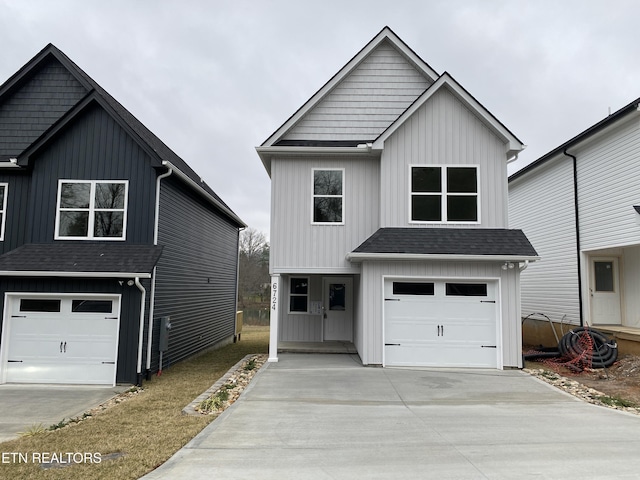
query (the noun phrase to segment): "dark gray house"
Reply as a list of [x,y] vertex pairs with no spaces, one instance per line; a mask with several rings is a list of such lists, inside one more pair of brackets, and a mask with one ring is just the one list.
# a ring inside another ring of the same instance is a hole
[[[238,235],[244,223],[191,168],[57,48],[50,44],[0,87],[0,336],[0,382],[102,384],[141,383],[142,378],[204,349],[231,341],[235,335]],[[159,341],[168,316],[170,320],[168,343]]]

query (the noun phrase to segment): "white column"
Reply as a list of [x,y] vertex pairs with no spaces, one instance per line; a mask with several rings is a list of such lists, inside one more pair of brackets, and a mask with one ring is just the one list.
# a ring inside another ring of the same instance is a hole
[[279,313],[280,282],[280,274],[274,274],[271,278],[270,316],[270,334],[269,355],[268,362],[278,362],[277,349],[278,351],[278,335]]

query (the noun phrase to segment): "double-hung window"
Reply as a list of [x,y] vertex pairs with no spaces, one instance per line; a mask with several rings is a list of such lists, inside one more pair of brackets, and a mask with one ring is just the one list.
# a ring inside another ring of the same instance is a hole
[[58,190],[55,239],[124,240],[126,235],[127,181],[103,180],[60,180]]
[[289,304],[289,313],[308,313],[309,278],[305,277],[290,277]]
[[312,223],[317,224],[344,224],[344,169],[312,169],[313,179],[312,218]]
[[410,210],[410,222],[461,223],[479,223],[479,198],[478,189],[479,181],[478,166],[412,166],[410,182],[411,186]]

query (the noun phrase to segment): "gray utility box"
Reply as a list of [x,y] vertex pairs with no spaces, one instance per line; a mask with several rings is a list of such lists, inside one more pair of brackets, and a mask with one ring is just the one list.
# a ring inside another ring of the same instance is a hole
[[161,317],[160,321],[159,344],[159,351],[163,352],[168,350],[169,332],[172,326],[171,327],[170,317]]

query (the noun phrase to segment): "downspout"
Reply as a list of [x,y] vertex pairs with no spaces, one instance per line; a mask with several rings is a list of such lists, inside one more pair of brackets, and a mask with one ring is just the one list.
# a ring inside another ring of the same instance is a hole
[[582,284],[581,257],[580,227],[579,220],[578,186],[577,173],[577,160],[576,156],[569,154],[565,148],[563,154],[568,157],[572,158],[573,166],[574,206],[575,224],[576,232],[576,253],[577,263],[578,285],[579,314],[580,320],[580,326],[584,326],[583,307]]
[[522,266],[519,268],[520,272],[523,272],[529,265],[529,260],[525,260]]
[[235,293],[235,316],[234,339],[234,344],[238,339],[237,324],[238,312],[238,297],[239,289],[240,255],[240,234],[245,228],[241,226],[238,230],[237,266],[236,273],[236,279],[235,286],[236,284]]
[[[147,352],[145,378],[149,381],[151,378],[151,360],[152,352],[153,326],[155,299],[156,273],[156,267],[154,266],[152,274],[151,285],[149,314],[147,344]],[[170,167],[167,172],[158,176],[156,183],[155,215],[154,220],[154,237],[153,244],[158,246],[159,215],[160,203],[160,188],[161,180],[173,174],[173,171]],[[162,369],[162,365],[160,365],[160,370]]]
[[144,320],[146,297],[146,290],[140,282],[139,277],[135,277],[135,284],[140,291],[142,295],[141,296],[140,319],[139,326],[139,343],[138,348],[137,371],[136,386],[142,386],[142,358],[143,348],[144,326]]

